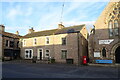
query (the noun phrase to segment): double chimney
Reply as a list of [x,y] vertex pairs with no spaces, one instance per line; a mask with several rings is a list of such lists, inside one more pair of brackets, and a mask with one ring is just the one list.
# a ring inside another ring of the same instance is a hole
[[5,31],[5,27],[2,23],[0,26],[0,31],[3,32]]
[[33,33],[35,30],[33,28],[32,26],[32,28],[28,30],[28,34]]
[[58,25],[58,29],[60,29],[64,28],[64,24],[63,26],[62,23],[59,23]]

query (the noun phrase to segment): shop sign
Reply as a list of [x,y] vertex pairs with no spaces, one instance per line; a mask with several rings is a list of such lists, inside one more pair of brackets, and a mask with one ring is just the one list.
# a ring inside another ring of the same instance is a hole
[[99,40],[99,44],[109,44],[115,40],[113,39],[110,39],[106,40]]
[[100,52],[94,52],[94,57],[100,57]]
[[113,63],[113,60],[96,60],[96,63],[109,63],[109,64]]

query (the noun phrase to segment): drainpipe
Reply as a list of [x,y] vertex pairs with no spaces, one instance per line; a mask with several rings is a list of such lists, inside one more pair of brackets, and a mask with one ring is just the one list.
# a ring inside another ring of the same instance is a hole
[[79,31],[77,31],[77,36],[78,48],[78,67],[80,64],[79,60],[80,62],[80,56],[79,52],[80,54],[79,47],[80,49],[79,42]]

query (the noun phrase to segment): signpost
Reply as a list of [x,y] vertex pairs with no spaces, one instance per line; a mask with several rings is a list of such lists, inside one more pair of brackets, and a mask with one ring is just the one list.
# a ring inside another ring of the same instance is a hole
[[110,39],[106,40],[99,40],[99,44],[109,44],[115,40],[113,39]]

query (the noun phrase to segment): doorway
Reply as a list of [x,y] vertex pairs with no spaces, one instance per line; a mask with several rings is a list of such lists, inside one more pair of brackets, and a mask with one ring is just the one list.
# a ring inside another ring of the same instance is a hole
[[118,47],[117,48],[115,52],[115,55],[116,63],[120,63],[120,46]]
[[38,49],[38,54],[37,58],[40,60],[44,59],[43,58],[43,49],[39,48],[41,49]]

